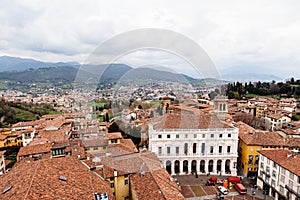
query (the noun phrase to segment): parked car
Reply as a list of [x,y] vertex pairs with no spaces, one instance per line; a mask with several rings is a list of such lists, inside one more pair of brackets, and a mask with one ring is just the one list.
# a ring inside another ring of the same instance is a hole
[[218,190],[223,194],[226,195],[229,193],[228,189],[222,186],[218,186]]

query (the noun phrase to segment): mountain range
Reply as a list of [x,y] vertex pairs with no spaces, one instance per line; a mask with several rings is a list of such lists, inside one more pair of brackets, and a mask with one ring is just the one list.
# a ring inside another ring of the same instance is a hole
[[70,83],[81,79],[84,81],[88,79],[93,79],[97,81],[110,81],[114,82],[119,81],[135,81],[139,80],[148,81],[165,81],[187,83],[199,86],[213,86],[223,84],[223,81],[215,79],[195,79],[187,75],[143,67],[145,68],[133,68],[124,64],[115,64],[105,65],[107,64],[95,65],[90,64],[80,66],[80,64],[75,62],[70,62],[66,63],[60,62],[56,63],[37,61],[32,59],[28,59],[5,56],[1,56],[0,59],[0,80],[6,80],[24,83],[49,82],[59,82]]
[[165,71],[159,70],[159,68],[154,68],[156,69],[146,67],[138,68],[133,68],[124,64],[112,64],[108,65],[104,64],[98,65],[81,65],[76,62],[45,62],[32,59],[5,56],[1,56],[0,59],[0,80],[6,80],[24,83],[47,82],[54,83],[59,82],[68,83],[72,83],[81,79],[84,81],[88,79],[93,79],[96,81],[129,81],[145,80],[154,81],[165,81],[185,83],[189,83],[198,86],[213,86],[223,84],[229,81],[239,81],[243,82],[254,81],[270,81],[274,80],[279,82],[282,78],[267,74],[231,72],[220,76],[226,81],[211,78],[201,79],[196,79],[184,74],[179,74],[175,72]]

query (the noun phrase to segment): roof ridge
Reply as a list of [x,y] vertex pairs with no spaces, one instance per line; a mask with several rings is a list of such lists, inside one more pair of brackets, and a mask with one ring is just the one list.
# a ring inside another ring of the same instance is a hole
[[37,162],[34,172],[32,176],[32,179],[31,179],[29,187],[25,195],[24,199],[26,199],[28,195],[30,190],[35,176],[37,171],[38,166],[39,168],[40,160],[37,160]]

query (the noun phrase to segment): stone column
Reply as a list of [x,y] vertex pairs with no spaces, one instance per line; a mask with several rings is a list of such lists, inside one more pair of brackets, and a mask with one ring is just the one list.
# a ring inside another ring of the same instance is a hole
[[205,160],[205,173],[207,174],[209,172],[208,168],[209,160]]
[[175,175],[174,169],[175,165],[175,161],[173,160],[171,160],[171,175]]
[[200,172],[200,160],[196,160],[196,170],[199,175]]
[[183,161],[181,160],[179,160],[179,174],[183,174]]
[[221,171],[222,175],[225,175],[225,168],[226,160],[223,159],[222,162],[221,167]]

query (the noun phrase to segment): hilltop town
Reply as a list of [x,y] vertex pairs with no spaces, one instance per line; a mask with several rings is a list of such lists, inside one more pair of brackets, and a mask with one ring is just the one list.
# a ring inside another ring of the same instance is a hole
[[[220,90],[216,88],[190,88],[180,83],[157,83],[134,88],[124,86],[116,92],[106,90],[102,92],[75,92],[78,98],[74,98],[74,91],[65,91],[62,95],[47,93],[35,95],[14,91],[6,91],[1,93],[3,101],[34,105],[49,104],[58,113],[43,115],[34,120],[17,122],[0,129],[1,187],[1,199],[17,198],[32,199],[78,199],[83,197],[87,199],[182,199],[201,196],[209,198],[218,190],[213,186],[189,186],[182,182],[181,177],[188,176],[188,180],[200,177],[238,177],[249,180],[266,195],[275,198],[290,196],[298,198],[299,178],[300,123],[292,117],[300,113],[299,104],[295,98],[285,98],[277,99],[266,97],[257,97],[241,100],[231,99],[219,94],[212,99],[209,94]],[[204,194],[196,193],[200,187]],[[237,194],[232,190],[232,196]],[[201,97],[196,94],[201,92]]]

